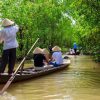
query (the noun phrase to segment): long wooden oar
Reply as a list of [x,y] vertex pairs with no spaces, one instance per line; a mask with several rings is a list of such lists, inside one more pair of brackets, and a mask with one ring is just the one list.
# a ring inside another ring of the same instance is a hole
[[31,51],[39,39],[39,37],[32,46],[28,52],[19,65],[13,74],[9,79],[0,92],[0,95],[2,95],[6,89],[10,86],[11,83],[14,79],[18,71],[21,67],[21,66]]

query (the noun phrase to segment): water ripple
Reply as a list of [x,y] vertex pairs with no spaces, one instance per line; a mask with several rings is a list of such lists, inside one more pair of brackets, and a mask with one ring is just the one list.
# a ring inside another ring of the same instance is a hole
[[1,95],[0,96],[0,100],[17,100],[15,96],[13,96],[7,92],[5,92]]

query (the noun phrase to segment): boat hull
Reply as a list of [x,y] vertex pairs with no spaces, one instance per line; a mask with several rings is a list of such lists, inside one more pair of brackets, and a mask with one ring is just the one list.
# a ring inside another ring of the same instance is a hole
[[[46,75],[57,71],[60,71],[68,67],[70,65],[68,64],[63,64],[63,65],[56,67],[52,67],[48,68],[50,67],[44,69],[40,71],[34,71],[34,68],[30,67],[32,68],[29,68],[23,69],[22,74],[19,70],[15,77],[13,81],[14,82],[24,81],[29,79],[33,79],[38,77]],[[4,73],[4,74],[0,76],[0,85],[2,83],[6,83],[11,76],[8,75]],[[21,73],[21,74],[20,75],[20,73]]]

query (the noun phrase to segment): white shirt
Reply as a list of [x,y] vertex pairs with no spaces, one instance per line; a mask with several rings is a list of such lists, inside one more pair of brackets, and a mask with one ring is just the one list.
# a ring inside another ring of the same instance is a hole
[[63,61],[62,54],[59,50],[59,52],[54,52],[52,55],[53,60],[57,63],[55,64],[63,64]]
[[0,41],[4,41],[3,48],[3,50],[14,48],[17,48],[18,47],[18,43],[16,39],[16,33],[18,32],[19,28],[16,24],[15,26],[10,26],[5,28],[0,31]]

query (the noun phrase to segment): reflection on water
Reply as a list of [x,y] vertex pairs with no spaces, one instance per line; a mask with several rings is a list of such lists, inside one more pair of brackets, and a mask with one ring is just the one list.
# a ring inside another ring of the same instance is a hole
[[69,66],[69,69],[66,69],[60,72],[58,72],[54,74],[49,75],[36,79],[30,80],[23,82],[12,84],[11,85],[8,89],[6,93],[2,96],[0,96],[0,100],[100,100],[100,64],[96,63],[92,61],[91,57],[85,56],[79,56],[73,57],[75,56],[70,56],[72,64]]

